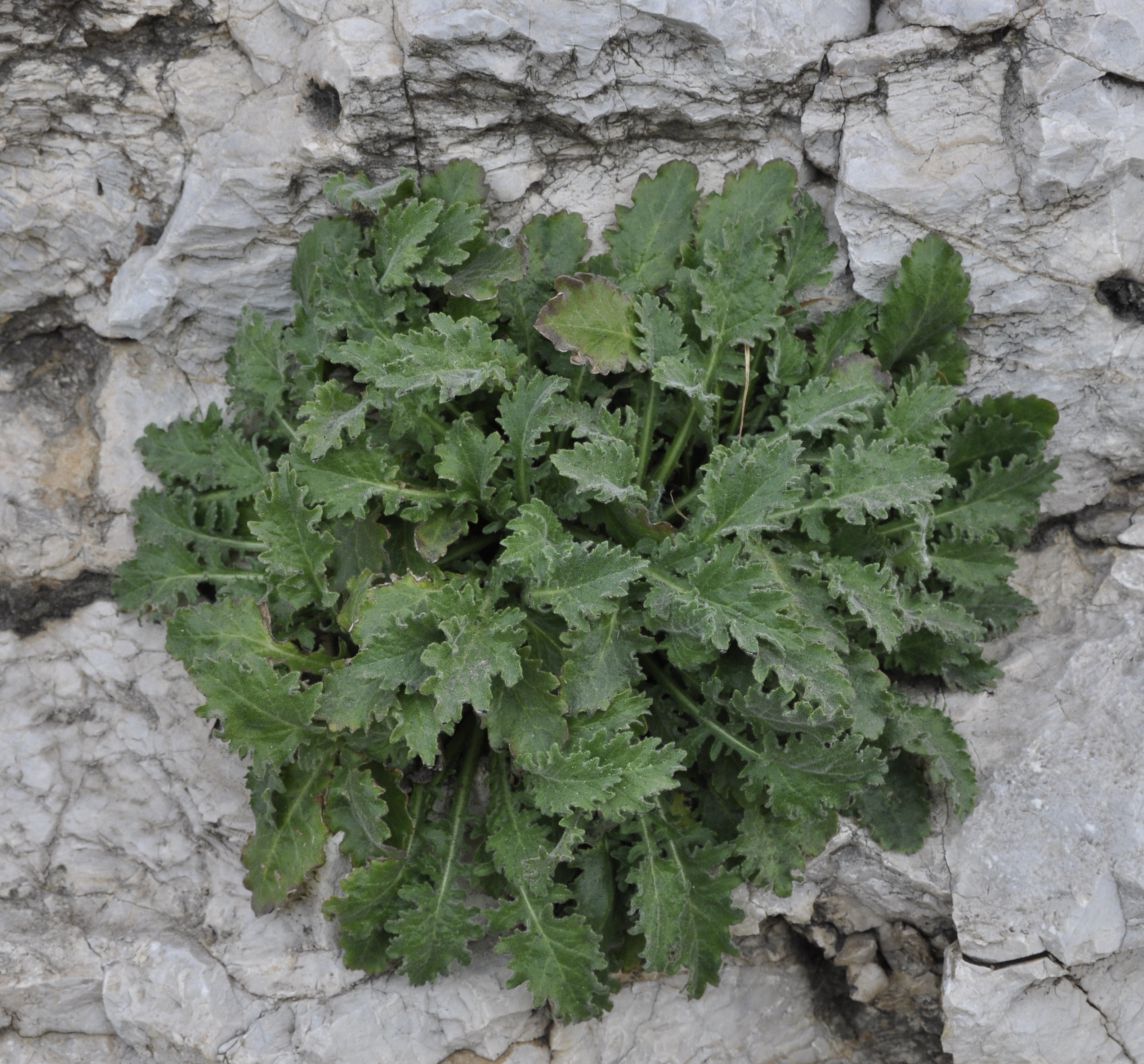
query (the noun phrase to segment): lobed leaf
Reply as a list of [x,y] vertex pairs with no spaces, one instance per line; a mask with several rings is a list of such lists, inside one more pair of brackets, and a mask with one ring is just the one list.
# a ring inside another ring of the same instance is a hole
[[535,329],[553,344],[558,351],[569,352],[572,364],[587,366],[594,375],[622,372],[629,364],[638,369],[643,368],[636,342],[632,300],[606,278],[588,273],[579,273],[556,279],[558,294],[544,304],[536,318]]

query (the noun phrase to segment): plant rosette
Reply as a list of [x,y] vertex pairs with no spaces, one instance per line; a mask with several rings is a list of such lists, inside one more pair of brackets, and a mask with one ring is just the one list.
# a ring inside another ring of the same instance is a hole
[[884,846],[912,851],[926,839],[935,793],[963,817],[974,803],[975,779],[965,745],[941,710],[906,694],[928,684],[980,689],[997,677],[980,644],[1015,625],[1029,605],[1007,582],[1055,473],[1044,453],[1057,411],[1038,397],[963,398],[969,282],[956,252],[934,236],[916,242],[882,298],[813,314],[835,258],[818,209],[784,161],[748,167],[701,196],[695,166],[673,161],[642,180],[591,258],[583,219],[569,212],[531,218],[513,241],[490,226],[481,169],[461,161],[386,188],[337,177],[326,192],[343,216],[320,221],[301,240],[292,274],[298,309],[288,325],[248,314],[229,353],[230,406],[145,432],[140,449],[162,487],[136,500],[138,555],[119,572],[119,602],[168,616],[169,650],[186,665],[223,737],[247,762],[256,828],[243,857],[256,910],[279,906],[304,884],[334,832],[353,867],[326,908],[338,921],[347,965],[377,973],[395,967],[419,984],[469,960],[473,943],[490,937],[538,1003],[573,1021],[606,1009],[618,970],[686,971],[693,996],[716,981],[737,915],[730,892],[744,880],[789,893],[795,874],[851,816]]

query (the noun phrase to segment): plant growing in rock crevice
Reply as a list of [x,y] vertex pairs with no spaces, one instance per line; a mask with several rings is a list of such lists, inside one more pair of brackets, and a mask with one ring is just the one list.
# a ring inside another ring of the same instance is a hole
[[968,317],[968,282],[955,251],[934,237],[916,243],[880,306],[865,300],[811,320],[807,294],[827,281],[833,257],[817,206],[797,190],[794,168],[778,161],[730,175],[720,193],[700,196],[694,166],[673,162],[642,181],[591,259],[583,220],[568,213],[530,219],[512,246],[488,227],[481,170],[467,162],[384,189],[338,178],[328,195],[347,216],[319,222],[301,241],[292,276],[300,304],[289,326],[248,316],[230,354],[231,408],[146,431],[144,461],[165,485],[137,500],[138,557],[120,572],[120,603],[169,613],[169,649],[185,663],[231,746],[247,756],[256,830],[243,856],[256,909],[282,904],[320,862],[331,832],[354,866],[331,903],[349,965],[427,980],[468,959],[472,943],[492,934],[521,982],[568,1019],[606,1007],[612,972],[637,963],[661,972],[686,968],[693,995],[715,980],[736,918],[730,891],[744,879],[789,892],[792,874],[852,815],[888,847],[917,848],[928,831],[931,785],[944,789],[958,815],[972,807],[975,781],[964,745],[940,710],[905,697],[899,681],[925,677],[975,689],[995,678],[979,643],[1013,626],[1028,605],[1006,582],[1055,473],[1043,453],[1057,415],[1045,400],[1004,396],[973,402],[958,395],[968,353],[956,334]]

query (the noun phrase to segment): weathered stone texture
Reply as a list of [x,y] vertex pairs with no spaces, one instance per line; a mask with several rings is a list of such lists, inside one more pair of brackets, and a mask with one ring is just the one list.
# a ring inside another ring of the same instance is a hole
[[[939,1033],[956,1064],[1144,1060],[1144,790],[1138,773],[1144,606],[1144,254],[1144,9],[1138,0],[898,0],[822,3],[557,0],[548,4],[339,0],[46,0],[0,7],[0,628],[0,704],[6,708],[0,779],[9,829],[0,840],[0,1059],[22,1062],[265,1061],[597,1061],[937,1061]],[[554,1029],[486,953],[466,972],[427,989],[346,972],[318,907],[339,870],[334,855],[306,902],[259,919],[250,912],[238,857],[249,822],[239,767],[191,712],[197,700],[156,626],[121,617],[104,601],[109,571],[132,551],[128,504],[147,479],[132,446],[143,427],[221,398],[220,362],[243,305],[284,315],[296,236],[324,206],[319,189],[330,172],[365,167],[377,180],[463,156],[484,164],[500,218],[565,207],[582,211],[597,236],[640,173],[681,155],[696,162],[708,188],[749,159],[789,158],[823,206],[844,253],[833,295],[878,293],[912,239],[935,229],[957,246],[973,276],[973,389],[1035,391],[1058,403],[1062,481],[1045,508],[1053,523],[1020,572],[1042,613],[995,650],[1008,673],[994,695],[948,700],[981,768],[982,802],[965,826],[940,822],[919,855],[886,855],[846,827],[787,899],[744,891],[743,958],[701,1002],[688,1002],[671,980],[625,986],[611,1015],[590,1024]]]

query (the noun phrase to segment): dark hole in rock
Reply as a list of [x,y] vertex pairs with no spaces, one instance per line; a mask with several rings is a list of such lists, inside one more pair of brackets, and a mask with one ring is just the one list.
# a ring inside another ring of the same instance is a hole
[[0,584],[0,630],[11,630],[23,638],[38,631],[51,620],[67,617],[80,608],[98,599],[110,598],[112,579],[110,574],[91,571],[85,571],[69,582],[37,581],[14,584]]
[[93,395],[105,367],[108,350],[101,338],[86,326],[62,324],[63,319],[54,305],[46,305],[12,315],[0,328],[0,362],[14,379],[14,392],[0,396],[0,411],[32,403],[44,406],[66,419],[73,415],[82,398]]
[[1118,87],[1134,91],[1139,91],[1144,88],[1144,82],[1113,72],[1107,72],[1099,78],[1100,83],[1107,89],[1112,89]]
[[315,120],[322,128],[331,130],[336,128],[340,120],[341,110],[340,94],[335,87],[311,81],[308,86],[305,98],[308,109]]
[[1098,282],[1096,289],[1097,300],[1109,308],[1116,317],[1123,320],[1144,324],[1144,283],[1125,275],[1117,275]]

